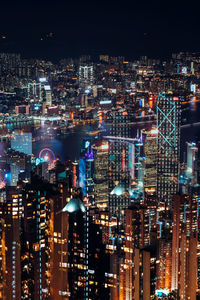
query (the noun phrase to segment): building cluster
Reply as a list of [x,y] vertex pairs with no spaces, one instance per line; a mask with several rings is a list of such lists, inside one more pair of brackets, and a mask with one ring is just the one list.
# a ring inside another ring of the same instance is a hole
[[[175,53],[170,60],[153,60],[142,56],[138,61],[130,62],[121,57],[111,57],[102,54],[96,62],[92,62],[90,56],[84,56],[78,59],[64,59],[57,64],[36,60],[24,60],[17,54],[0,54],[0,70],[1,76],[0,109],[2,120],[0,127],[1,138],[0,157],[0,300],[23,299],[87,300],[94,299],[123,300],[176,299],[191,300],[200,299],[200,238],[199,234],[200,220],[200,136],[188,137],[187,130],[194,130],[198,127],[200,55],[195,53]],[[33,136],[32,126],[45,126],[47,136],[53,126],[59,136],[77,126],[84,126],[90,124],[93,128],[81,141],[79,159],[62,161],[58,157],[56,150],[49,147],[42,148],[37,157],[33,155],[32,142],[42,138]]]

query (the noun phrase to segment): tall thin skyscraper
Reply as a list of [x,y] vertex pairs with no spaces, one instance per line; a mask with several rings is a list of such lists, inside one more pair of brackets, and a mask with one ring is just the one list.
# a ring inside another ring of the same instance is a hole
[[145,201],[150,198],[156,194],[157,173],[157,133],[158,133],[156,128],[152,128],[151,130],[143,130],[142,132],[144,139],[144,148],[145,162],[144,183],[144,195]]
[[93,67],[91,64],[90,66],[86,65],[80,65],[79,68],[79,81],[81,86],[85,86],[89,85],[93,83]]
[[172,207],[172,196],[177,193],[178,189],[179,165],[180,134],[180,103],[179,98],[170,92],[159,94],[157,105],[157,122],[158,136],[157,140],[158,146],[157,176],[157,189],[158,203],[165,203],[166,206]]
[[130,182],[129,159],[129,145],[124,138],[130,138],[130,127],[128,123],[130,122],[130,114],[126,111],[121,110],[112,111],[109,120],[110,126],[111,124],[110,133],[111,138],[109,142],[108,163],[108,177],[109,199],[109,209],[112,216],[118,216],[120,219],[124,214],[124,209],[128,207],[129,203],[129,196],[123,196],[130,186]]
[[176,195],[174,198],[173,221],[172,234],[172,284],[171,289],[178,292],[180,299],[196,299],[196,290],[198,282],[199,275],[198,270],[199,272],[198,263],[199,261],[197,252],[199,248],[197,238],[198,227],[197,206],[199,210],[199,203],[197,198],[186,195]]
[[107,182],[108,172],[108,142],[102,141],[103,142],[96,143],[93,147],[96,151],[95,166],[94,164],[95,172],[95,176],[94,181],[95,181],[94,185],[95,195],[95,204],[102,210],[107,208],[108,202],[108,186]]

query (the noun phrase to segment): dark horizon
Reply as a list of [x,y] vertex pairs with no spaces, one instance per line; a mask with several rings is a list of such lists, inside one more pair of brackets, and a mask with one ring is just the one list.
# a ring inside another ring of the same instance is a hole
[[83,3],[78,0],[77,1],[64,3],[58,1],[52,5],[45,1],[41,2],[35,1],[15,3],[12,4],[8,3],[2,3],[2,14],[0,22],[0,52],[6,52],[21,53],[23,57],[31,58],[32,57],[48,59],[54,61],[69,57],[78,57],[83,54],[90,54],[93,56],[101,54],[107,54],[113,56],[124,56],[128,59],[135,59],[143,55],[154,58],[163,58],[171,56],[171,53],[176,53],[182,51],[200,51],[199,27],[198,18],[199,4],[194,5],[192,0],[189,7],[184,7],[178,3],[159,3],[159,1],[152,1],[134,2],[126,1],[118,3],[112,0],[108,2],[104,1],[98,2],[87,1]]

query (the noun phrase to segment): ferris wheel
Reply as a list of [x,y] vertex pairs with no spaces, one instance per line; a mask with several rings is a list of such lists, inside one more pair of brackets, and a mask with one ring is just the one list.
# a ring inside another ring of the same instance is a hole
[[44,162],[48,162],[49,164],[49,166],[53,166],[55,161],[55,155],[53,151],[49,148],[43,148],[39,153],[39,159],[43,160]]

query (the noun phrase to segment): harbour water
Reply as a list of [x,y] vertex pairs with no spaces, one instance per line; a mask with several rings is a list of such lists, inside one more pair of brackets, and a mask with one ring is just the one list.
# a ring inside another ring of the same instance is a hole
[[[90,133],[97,131],[97,125],[92,125],[76,126],[72,128],[60,128],[59,123],[53,123],[43,124],[36,122],[31,122],[27,123],[22,123],[13,125],[7,124],[5,128],[0,128],[0,134],[6,134],[11,133],[15,129],[22,129],[28,132],[32,132],[33,138],[33,156],[38,157],[40,151],[45,148],[50,148],[54,152],[55,156],[59,158],[63,161],[70,159],[71,160],[79,159],[81,145],[83,140],[87,139],[91,139],[92,134]],[[181,145],[180,156],[182,162],[186,156],[186,142],[195,142],[200,140],[200,122],[198,123],[200,111],[200,103],[191,103],[190,106],[185,107],[182,111],[182,117],[181,138],[180,143]],[[138,128],[134,127],[132,131],[132,137],[136,136]],[[105,124],[104,128],[106,128],[102,135],[106,135],[108,131]]]

